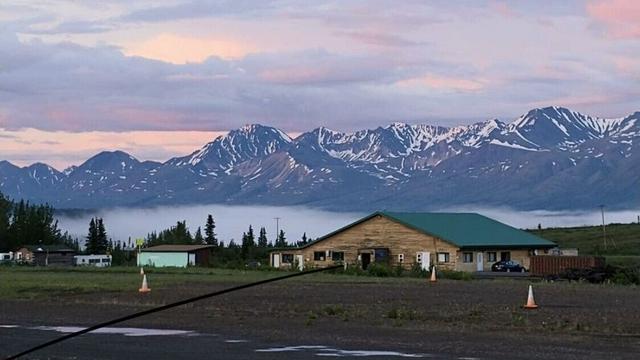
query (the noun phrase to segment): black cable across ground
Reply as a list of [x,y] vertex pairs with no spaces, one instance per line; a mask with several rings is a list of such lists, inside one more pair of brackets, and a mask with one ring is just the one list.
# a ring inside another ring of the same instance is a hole
[[194,302],[217,296],[236,291],[269,283],[320,272],[342,268],[342,265],[328,267],[295,273],[242,285],[190,298],[128,315],[115,319],[94,325],[79,331],[68,334],[36,346],[14,355],[7,357],[6,360],[12,360],[61,342],[90,332],[102,328],[129,320]]

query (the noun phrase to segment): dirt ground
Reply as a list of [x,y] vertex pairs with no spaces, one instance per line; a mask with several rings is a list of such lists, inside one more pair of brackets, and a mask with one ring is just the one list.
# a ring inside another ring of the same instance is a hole
[[[129,321],[121,326],[180,329],[219,333],[273,343],[338,345],[344,347],[388,348],[415,351],[429,351],[491,359],[510,354],[510,358],[553,359],[613,359],[636,358],[640,350],[640,289],[636,287],[563,283],[534,283],[535,298],[541,308],[527,311],[521,307],[526,300],[528,282],[508,280],[442,281],[434,284],[409,282],[297,282],[287,281],[244,290]],[[136,292],[70,295],[44,300],[0,300],[0,323],[27,325],[90,325],[151,307],[232,286],[228,283],[186,283],[168,288],[154,288],[150,294],[141,295]]]

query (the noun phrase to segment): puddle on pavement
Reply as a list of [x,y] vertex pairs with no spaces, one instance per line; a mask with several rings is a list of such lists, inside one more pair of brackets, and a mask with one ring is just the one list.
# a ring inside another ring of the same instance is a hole
[[224,342],[229,343],[244,343],[248,342],[247,340],[237,339],[227,339],[229,340],[225,340]]
[[429,358],[434,356],[430,354],[419,354],[405,353],[394,351],[364,350],[346,350],[333,348],[325,346],[304,345],[302,346],[295,346],[279,347],[259,349],[255,350],[257,352],[267,352],[271,353],[282,352],[295,352],[299,351],[314,352],[314,356],[335,357],[375,357],[379,356],[409,358]]
[[[152,336],[195,336],[199,334],[193,331],[180,330],[158,329],[132,328],[128,328],[108,327],[90,331],[94,334],[115,334],[133,337]],[[64,333],[72,333],[86,329],[84,327],[64,326],[38,326],[29,328],[35,330],[54,331]]]

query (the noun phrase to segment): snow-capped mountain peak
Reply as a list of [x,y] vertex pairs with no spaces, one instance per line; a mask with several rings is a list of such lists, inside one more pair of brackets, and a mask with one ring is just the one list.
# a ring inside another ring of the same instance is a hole
[[180,167],[185,166],[201,166],[212,171],[222,170],[224,171],[228,170],[237,164],[257,157],[269,155],[290,144],[292,140],[287,134],[280,130],[272,127],[255,124],[249,124],[237,129],[217,138],[212,142],[207,144],[197,151],[186,157],[173,159],[168,162]]
[[[351,132],[341,132],[322,127],[302,134],[293,140],[281,130],[257,124],[245,125],[215,139],[190,155],[172,159],[162,164],[149,161],[142,162],[121,151],[99,153],[79,166],[70,168],[61,173],[43,163],[21,168],[0,160],[0,190],[11,197],[46,202],[63,207],[76,207],[172,204],[176,202],[300,204],[311,203],[322,206],[355,208],[364,204],[386,207],[389,201],[418,210],[425,206],[451,205],[460,199],[482,203],[499,203],[509,199],[509,205],[528,206],[576,202],[590,206],[590,201],[605,202],[590,189],[607,188],[607,182],[616,179],[615,190],[610,185],[606,194],[619,203],[640,200],[635,169],[640,168],[636,137],[640,137],[640,111],[622,118],[608,119],[587,116],[561,107],[547,107],[532,110],[509,123],[494,119],[452,127],[396,122],[385,126]],[[580,180],[588,177],[590,186],[585,188]]]

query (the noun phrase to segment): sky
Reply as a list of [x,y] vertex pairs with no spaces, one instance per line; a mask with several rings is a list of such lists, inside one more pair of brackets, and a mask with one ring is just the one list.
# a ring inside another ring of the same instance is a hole
[[122,149],[143,160],[165,160],[190,153],[222,133],[251,122],[274,126],[292,134],[323,126],[342,131],[379,127],[393,122],[424,123],[452,126],[497,118],[509,122],[534,107],[563,106],[597,117],[622,117],[640,109],[640,0],[546,1],[542,7],[540,1],[380,1],[287,1],[117,0],[85,1],[3,0],[0,4],[0,158],[22,166],[40,161],[61,169],[80,162],[102,150]]

